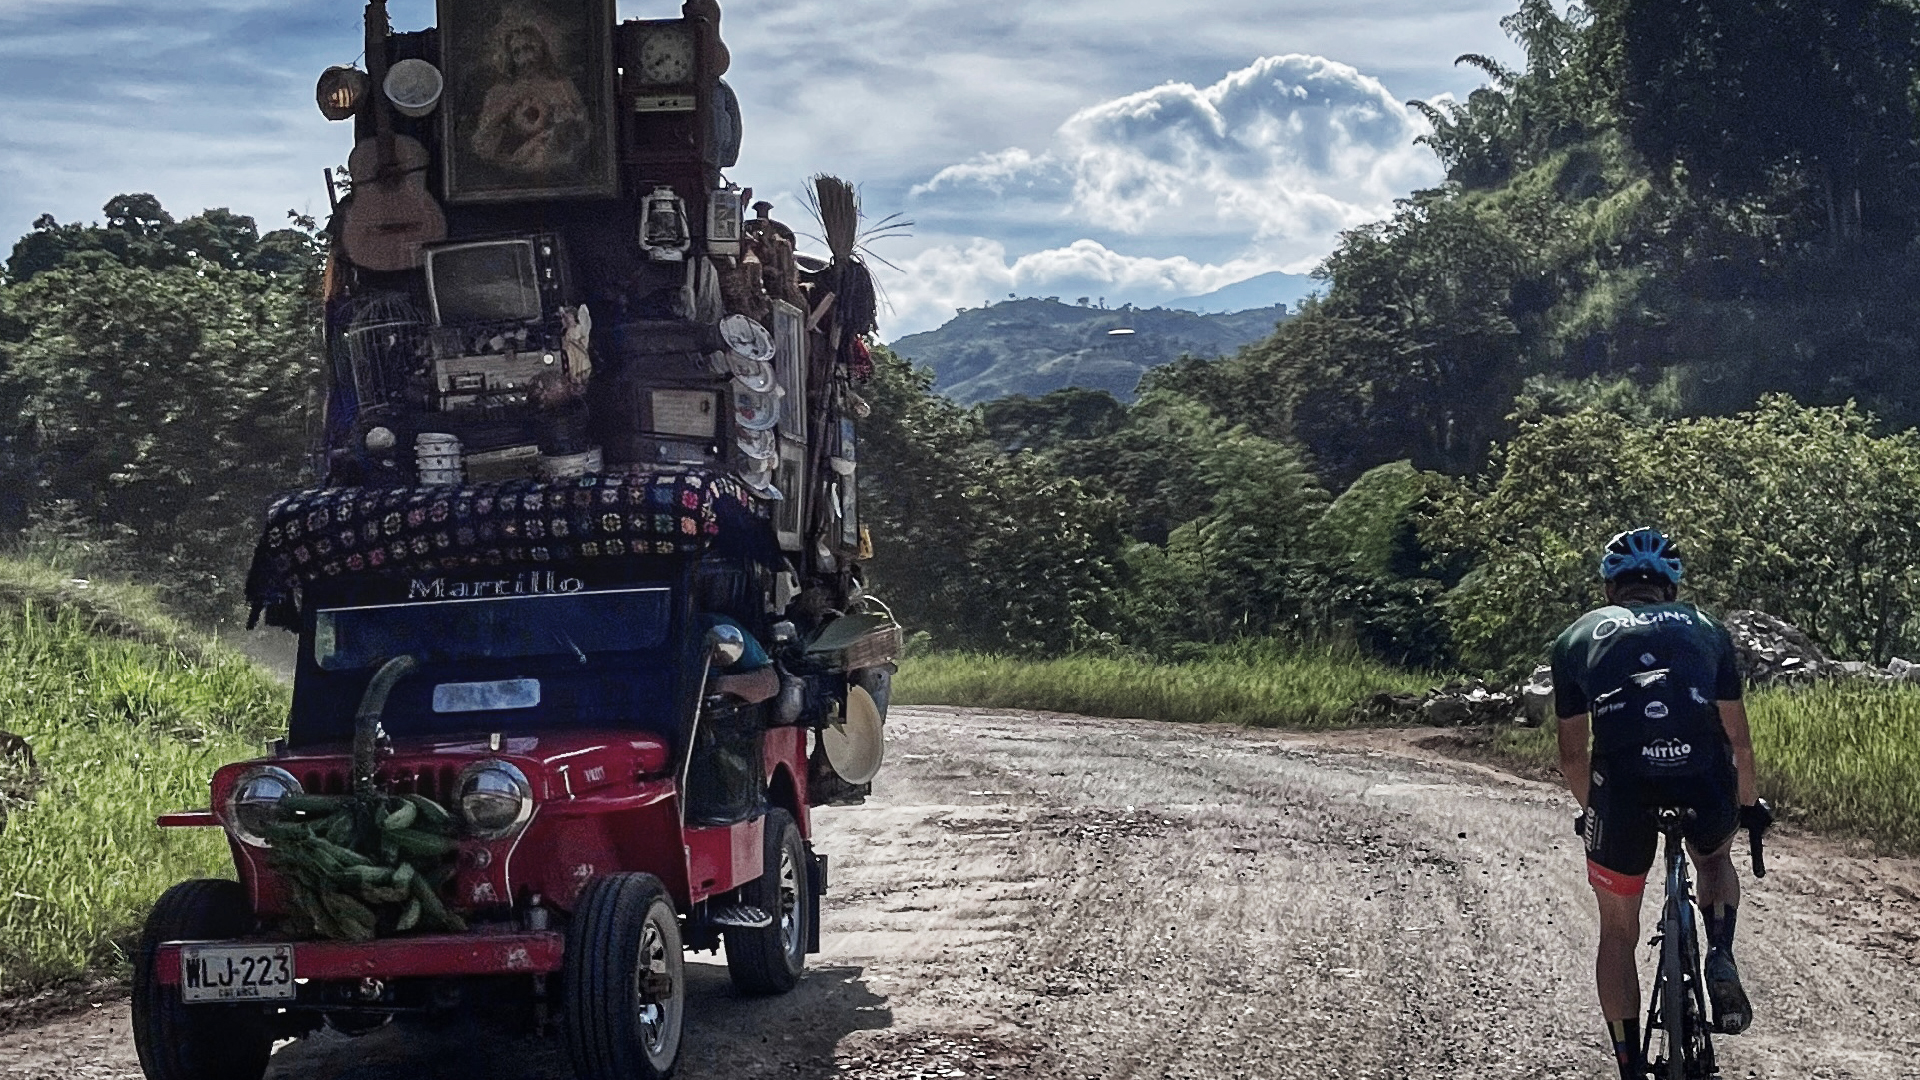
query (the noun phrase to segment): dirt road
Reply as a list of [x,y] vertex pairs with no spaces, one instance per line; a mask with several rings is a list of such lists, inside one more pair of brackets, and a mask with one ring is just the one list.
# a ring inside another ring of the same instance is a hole
[[[1588,973],[1595,930],[1566,795],[1549,785],[1437,759],[1400,733],[1309,737],[953,709],[899,709],[890,720],[891,762],[868,806],[821,812],[817,845],[835,858],[824,951],[799,991],[773,1002],[734,999],[721,966],[696,966],[682,1077],[686,1080],[1052,1078],[1101,1080],[1605,1078],[1614,1075],[1603,1051]],[[1920,866],[1849,856],[1830,844],[1787,836],[1769,848],[1773,874],[1747,892],[1741,957],[1759,1017],[1750,1034],[1721,1041],[1725,1077],[1776,1080],[1920,1080]],[[566,1078],[562,1056],[534,1040],[505,1046],[474,1031],[428,1041],[391,1029],[357,1041],[327,1035],[281,1051],[270,1075],[280,1079]],[[0,1036],[0,1079],[138,1077],[121,1002],[37,1029]]]

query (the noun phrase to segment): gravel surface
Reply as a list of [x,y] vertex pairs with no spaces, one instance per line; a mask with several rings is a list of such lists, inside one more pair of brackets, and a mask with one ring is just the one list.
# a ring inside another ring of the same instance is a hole
[[[693,966],[683,1080],[1053,1078],[1124,1080],[1531,1078],[1605,1080],[1612,1075],[1590,983],[1595,918],[1563,790],[1422,750],[1417,731],[1304,736],[977,710],[918,708],[893,713],[889,766],[867,806],[820,811],[816,845],[834,858],[824,946],[799,990],[779,1000],[737,999],[711,956]],[[1749,888],[1739,952],[1758,1018],[1748,1035],[1718,1040],[1727,1080],[1920,1080],[1920,867],[1789,834],[1769,846],[1770,878]],[[357,1041],[328,1034],[282,1049],[269,1075],[280,1079],[566,1078],[565,1060],[551,1043],[459,1029],[438,1036],[393,1027]],[[138,1077],[123,1001],[0,1037],[2,1080]]]

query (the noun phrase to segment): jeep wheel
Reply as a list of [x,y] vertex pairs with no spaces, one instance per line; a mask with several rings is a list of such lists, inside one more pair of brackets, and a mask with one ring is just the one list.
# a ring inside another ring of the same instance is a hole
[[786,811],[775,808],[766,817],[762,876],[740,889],[744,901],[773,915],[771,924],[763,928],[729,928],[724,931],[725,949],[732,982],[743,993],[757,995],[782,994],[795,988],[804,969],[812,907],[808,901],[809,878],[807,856],[797,825]]
[[131,1004],[133,1034],[139,1061],[148,1080],[260,1080],[268,1066],[273,1041],[264,1010],[258,1005],[185,1005],[177,988],[160,985],[154,957],[162,942],[181,940],[220,940],[245,936],[256,923],[246,891],[237,881],[197,880],[177,884],[162,895],[149,916],[135,953]]
[[647,874],[617,874],[594,880],[580,898],[565,943],[564,1037],[578,1080],[665,1080],[678,1063],[686,992],[679,918],[659,879]]

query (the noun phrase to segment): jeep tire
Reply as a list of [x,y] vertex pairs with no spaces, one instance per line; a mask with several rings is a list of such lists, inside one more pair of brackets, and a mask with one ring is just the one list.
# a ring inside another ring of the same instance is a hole
[[246,889],[236,881],[194,880],[175,885],[162,895],[150,913],[133,958],[134,969],[131,1002],[133,1037],[141,1066],[148,1080],[260,1080],[266,1070],[274,1043],[265,1010],[259,1005],[184,1004],[179,986],[161,986],[156,968],[156,952],[165,941],[220,940],[242,937],[253,930],[255,921]]
[[626,873],[600,877],[590,884],[577,903],[565,943],[563,1036],[578,1080],[664,1080],[673,1073],[679,1061],[686,996],[683,949],[678,915],[660,880],[650,874]]
[[764,823],[763,874],[739,890],[744,902],[764,910],[773,917],[770,925],[760,928],[728,928],[724,931],[725,951],[731,978],[738,991],[751,995],[771,995],[789,992],[797,985],[804,968],[814,908],[807,893],[810,888],[809,857],[795,821],[785,810],[775,809],[768,812]]

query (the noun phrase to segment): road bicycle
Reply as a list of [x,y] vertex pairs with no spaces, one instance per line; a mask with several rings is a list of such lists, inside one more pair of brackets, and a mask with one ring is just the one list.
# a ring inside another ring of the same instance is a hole
[[[1699,915],[1694,898],[1683,830],[1696,815],[1692,809],[1662,806],[1652,811],[1664,841],[1666,864],[1666,895],[1659,926],[1651,942],[1660,955],[1645,1030],[1642,1061],[1648,1061],[1653,1080],[1718,1080],[1699,944]],[[1750,848],[1754,877],[1766,876],[1763,846],[1764,830],[1749,829]],[[1662,1036],[1662,1054],[1657,1060],[1652,1053],[1656,1029]]]

